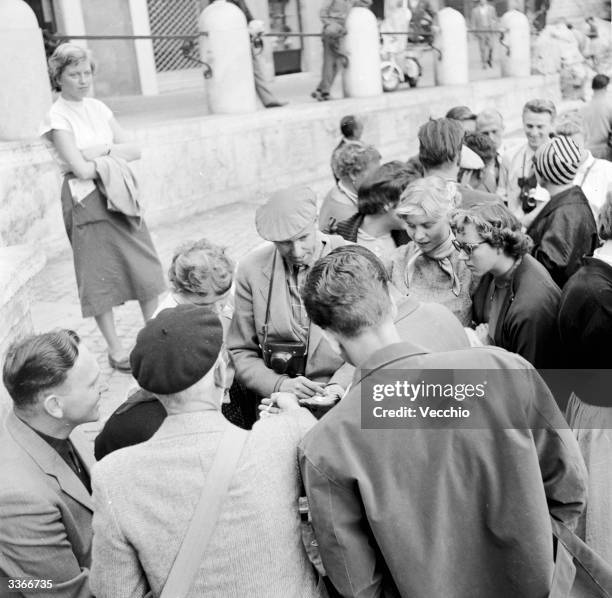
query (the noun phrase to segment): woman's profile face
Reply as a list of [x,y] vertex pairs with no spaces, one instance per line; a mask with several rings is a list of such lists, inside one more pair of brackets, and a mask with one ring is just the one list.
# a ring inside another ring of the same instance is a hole
[[59,78],[59,83],[61,90],[61,95],[66,99],[74,101],[79,101],[88,95],[92,83],[93,73],[91,66],[88,60],[82,60],[75,64],[71,64],[64,68]]
[[450,227],[447,217],[436,219],[428,215],[422,211],[418,214],[404,215],[403,219],[406,225],[406,230],[408,234],[424,253],[431,251],[444,242],[448,237],[450,233]]

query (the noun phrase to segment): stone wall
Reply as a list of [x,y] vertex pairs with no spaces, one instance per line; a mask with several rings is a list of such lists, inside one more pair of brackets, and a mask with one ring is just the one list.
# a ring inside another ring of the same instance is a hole
[[[4,357],[10,343],[32,333],[33,329],[30,310],[31,300],[31,284],[33,279],[42,269],[45,263],[44,253],[36,247],[31,245],[21,245],[0,248],[0,312],[2,316],[2,326],[0,326],[0,355]],[[4,409],[10,404],[10,400],[3,385],[0,383],[0,418]]]
[[[480,81],[463,86],[424,88],[366,99],[348,99],[325,103],[312,103],[292,106],[280,111],[265,111],[239,116],[209,116],[151,125],[134,132],[143,149],[142,159],[137,165],[147,219],[152,227],[177,220],[213,207],[238,201],[261,201],[267,193],[280,187],[300,183],[313,184],[320,190],[330,184],[329,158],[338,138],[337,128],[340,118],[347,113],[359,113],[365,120],[365,139],[380,149],[384,159],[406,159],[416,151],[416,136],[419,126],[431,116],[441,117],[451,105],[465,104],[477,111],[486,107],[496,107],[507,119],[506,130],[518,128],[523,103],[536,96],[558,100],[558,80],[556,76],[532,76],[534,77]],[[0,145],[0,246],[26,242],[36,244],[51,253],[69,248],[61,220],[59,200],[59,175],[42,143]]]
[[564,18],[570,22],[583,21],[586,16],[593,16],[601,18],[608,18],[610,13],[610,0],[552,0],[550,8],[547,14],[547,23],[554,23],[556,19]]

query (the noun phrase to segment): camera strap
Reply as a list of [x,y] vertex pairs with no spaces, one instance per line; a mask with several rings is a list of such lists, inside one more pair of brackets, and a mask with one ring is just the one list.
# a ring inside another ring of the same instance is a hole
[[[269,285],[267,299],[265,318],[262,333],[263,331],[263,345],[266,346],[268,339],[268,326],[270,311],[271,298],[273,289],[275,270],[277,255],[278,252],[275,248],[272,264],[272,268]],[[308,356],[309,345],[310,337],[310,324],[309,322],[308,331],[306,337],[306,356]]]

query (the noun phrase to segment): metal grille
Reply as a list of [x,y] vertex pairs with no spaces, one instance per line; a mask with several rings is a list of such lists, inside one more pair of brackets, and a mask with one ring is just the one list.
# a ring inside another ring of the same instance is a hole
[[[199,0],[147,0],[150,25],[152,35],[196,35],[198,32]],[[157,72],[164,72],[192,68],[193,66],[181,53],[181,40],[167,40],[153,39],[154,58]]]

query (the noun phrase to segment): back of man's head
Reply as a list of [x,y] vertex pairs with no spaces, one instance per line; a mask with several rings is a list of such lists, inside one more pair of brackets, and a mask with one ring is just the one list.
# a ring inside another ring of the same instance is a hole
[[384,266],[376,256],[366,248],[356,245],[351,245],[338,248],[316,262],[308,274],[302,293],[307,312],[312,322],[324,329],[328,329],[347,338],[354,338],[370,328],[376,328],[392,313],[392,305],[388,290],[389,278]]
[[461,153],[461,149],[465,131],[460,122],[456,120],[445,118],[430,120],[420,128],[418,133],[419,145],[419,160],[425,169],[429,169],[439,167],[451,163],[457,163]]
[[3,368],[3,382],[17,409],[22,411],[35,408],[39,397],[44,393],[59,386],[64,383],[69,372],[73,367],[79,354],[79,347],[80,339],[74,331],[68,330],[59,330],[37,335],[13,343],[8,349]]
[[606,89],[610,81],[610,79],[607,75],[603,74],[598,74],[593,77],[592,82],[592,89],[595,91]]

